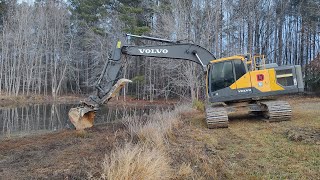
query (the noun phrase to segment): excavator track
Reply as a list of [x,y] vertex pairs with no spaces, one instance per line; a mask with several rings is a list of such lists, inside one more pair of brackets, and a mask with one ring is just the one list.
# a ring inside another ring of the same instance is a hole
[[225,107],[217,106],[219,107],[207,107],[206,110],[206,120],[207,126],[209,129],[220,128],[227,128],[228,126],[228,116],[227,111]]
[[290,120],[290,119],[292,115],[292,109],[289,103],[285,101],[264,101],[260,103],[265,106],[265,110],[263,113],[266,118],[271,122],[278,122],[283,121]]

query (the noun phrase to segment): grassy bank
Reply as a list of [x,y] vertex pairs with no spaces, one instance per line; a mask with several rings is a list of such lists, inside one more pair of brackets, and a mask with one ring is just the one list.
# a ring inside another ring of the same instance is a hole
[[[55,103],[66,104],[76,104],[89,97],[86,95],[66,95],[58,96],[55,98],[51,96],[37,95],[28,95],[30,96],[24,95],[13,96],[5,95],[0,95],[0,108],[3,107],[14,107],[22,105],[33,104]],[[112,98],[108,103],[109,106],[132,106],[136,107],[151,106],[157,105],[159,106],[163,105],[164,106],[172,106],[178,102],[179,101],[174,99],[168,100],[160,99],[152,101],[152,102],[145,100],[138,100],[134,98],[128,96],[124,99],[122,96],[118,98]]]
[[[203,136],[205,132],[210,132],[205,127],[201,127],[201,130],[196,127],[204,120],[203,113],[191,108],[191,105],[179,105],[173,111],[157,112],[147,117],[125,117],[122,121],[130,138],[124,143],[114,148],[111,153],[106,155],[102,163],[102,167],[101,172],[89,172],[89,178],[92,179],[155,179],[221,179],[231,177],[222,158],[215,153],[215,148],[202,140],[208,136]],[[100,177],[94,176],[94,174],[100,174]],[[193,124],[193,120],[198,123]]]
[[226,129],[220,129],[210,130],[205,128],[204,114],[185,106],[178,108],[174,111],[154,114],[145,120],[134,117],[123,120],[132,139],[126,144],[113,150],[111,154],[106,156],[103,162],[102,175],[104,179],[155,179],[317,179],[320,172],[320,120],[317,114],[319,101],[314,99],[307,103],[303,99],[293,104],[294,110],[293,120],[277,123],[266,123],[261,118],[249,117],[245,114],[235,114],[230,117],[230,127]]
[[26,96],[18,95],[20,96],[10,96],[0,95],[0,107],[14,107],[20,105],[28,104],[47,103],[78,103],[83,97],[75,96],[69,95],[71,96],[61,96],[54,98],[51,96],[34,95]]

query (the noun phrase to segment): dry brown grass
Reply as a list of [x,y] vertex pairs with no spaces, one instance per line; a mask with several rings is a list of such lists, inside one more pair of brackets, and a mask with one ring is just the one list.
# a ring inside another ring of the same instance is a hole
[[[138,139],[138,143],[134,144],[129,141],[124,146],[116,148],[111,154],[106,156],[103,162],[101,177],[103,179],[115,180],[121,179],[125,180],[130,179],[168,179],[172,178],[179,179],[190,176],[193,172],[189,164],[183,164],[177,168],[170,167],[172,159],[167,155],[167,145],[169,141],[173,136],[174,129],[178,128],[181,124],[180,113],[187,110],[190,110],[191,105],[188,106],[181,106],[172,111],[158,111],[146,117],[140,117],[136,116],[123,118],[123,122],[127,128],[133,140],[136,136]],[[177,175],[172,172],[177,169],[178,171]]]
[[194,173],[190,163],[186,164],[188,163],[182,163],[178,170],[176,174],[176,178],[175,176],[174,179],[187,179],[193,176]]
[[155,146],[158,148],[165,148],[164,145],[170,138],[173,138],[173,130],[179,127],[181,124],[180,116],[181,112],[190,110],[192,105],[182,105],[177,107],[172,111],[161,111],[163,112],[158,111],[153,114],[148,116],[146,119],[140,118],[136,116],[132,117],[124,117],[123,121],[130,133],[132,137],[136,136],[142,141],[146,144],[151,146]]
[[170,161],[164,152],[155,148],[150,148],[140,144],[133,145],[128,143],[123,147],[119,147],[114,150],[109,156],[106,156],[103,165],[102,173],[101,178],[111,180],[129,180],[134,179],[138,180],[159,179],[168,179],[171,175]]
[[[105,159],[104,168],[109,170],[104,171],[104,178],[111,179],[115,179],[109,177],[135,179],[168,179],[317,179],[320,172],[320,145],[307,141],[293,141],[288,138],[286,132],[292,129],[309,129],[313,130],[320,129],[320,120],[318,114],[320,110],[319,101],[313,101],[309,102],[303,101],[296,102],[290,101],[293,107],[293,116],[292,120],[278,123],[267,123],[258,118],[251,118],[242,114],[236,114],[230,117],[230,124],[228,129],[207,129],[205,125],[205,118],[203,113],[193,110],[186,106],[178,107],[173,111],[169,112],[158,112],[149,116],[145,119],[134,118],[126,119],[125,124],[137,144],[116,149],[113,153]],[[157,165],[151,164],[155,162],[161,164],[165,162],[167,163],[162,165],[165,169],[158,169],[159,174],[149,175]],[[142,169],[151,167],[147,170],[142,170],[148,173],[141,176],[133,176]],[[111,176],[109,172],[114,171],[116,175]],[[148,165],[135,165],[141,162]],[[118,174],[125,174],[125,176],[115,176]],[[145,157],[149,157],[144,160],[140,160]],[[136,168],[140,166],[144,168]],[[133,166],[127,164],[134,164]]]
[[196,121],[200,118],[195,116],[190,119],[192,127],[189,133],[194,140],[206,143],[218,149],[217,156],[221,157],[225,167],[221,170],[226,172],[231,179],[317,179],[320,172],[320,146],[312,141],[293,141],[289,139],[286,132],[292,130],[299,129],[312,130],[315,132],[320,129],[319,109],[320,101],[297,101],[294,99],[288,101],[293,107],[293,117],[291,121],[286,121],[278,123],[265,123],[262,119],[245,116],[234,115],[230,120],[230,124],[228,129],[208,130],[203,129]]

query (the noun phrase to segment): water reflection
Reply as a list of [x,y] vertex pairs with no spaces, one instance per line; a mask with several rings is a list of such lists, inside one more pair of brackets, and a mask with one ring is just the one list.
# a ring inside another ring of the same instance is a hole
[[[42,133],[55,131],[60,130],[66,128],[74,128],[72,124],[69,122],[67,114],[71,107],[76,107],[76,105],[70,104],[36,104],[34,105],[29,105],[21,107],[7,108],[0,109],[0,138],[22,136],[28,135],[36,133]],[[153,110],[157,109],[159,107],[151,106],[141,108],[135,107],[124,107],[103,107],[96,115],[95,124],[99,124],[108,123],[120,118],[126,116],[149,114]]]

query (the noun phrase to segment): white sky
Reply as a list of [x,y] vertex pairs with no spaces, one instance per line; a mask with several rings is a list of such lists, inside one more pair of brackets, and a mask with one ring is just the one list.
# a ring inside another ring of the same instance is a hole
[[26,2],[30,4],[31,4],[35,1],[33,0],[18,0],[17,2],[19,3]]
[[24,2],[33,3],[35,1],[33,0],[18,0],[18,3]]

